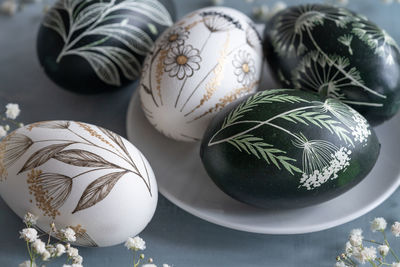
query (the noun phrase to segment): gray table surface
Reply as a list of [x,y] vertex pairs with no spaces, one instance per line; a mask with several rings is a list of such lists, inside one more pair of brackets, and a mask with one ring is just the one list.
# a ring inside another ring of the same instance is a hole
[[[368,228],[370,222],[374,217],[383,216],[390,222],[400,219],[399,207],[400,195],[397,190],[390,198],[377,208],[356,220],[335,228],[310,234],[292,235],[266,235],[242,232],[225,228],[202,220],[189,214],[177,207],[160,195],[158,207],[153,219],[146,229],[140,234],[147,242],[146,255],[153,257],[156,264],[169,263],[176,267],[206,267],[238,266],[242,267],[279,266],[333,266],[337,254],[341,250],[350,230],[357,227]],[[9,102],[19,103],[22,109],[20,120],[27,123],[43,120],[64,119],[84,121],[105,127],[125,136],[125,118],[129,101],[136,84],[114,93],[88,96],[76,94],[60,89],[46,77],[39,65],[35,50],[36,33],[42,16],[40,4],[29,6],[13,17],[0,17],[0,107]],[[23,226],[19,218],[0,199],[0,266],[16,266],[27,257],[23,242],[18,239],[18,232]],[[350,8],[366,15],[385,29],[400,43],[399,23],[400,4],[385,5],[379,0],[350,0]],[[106,248],[81,248],[85,266],[130,266],[131,260],[130,255],[123,245]],[[178,7],[178,18],[192,10],[209,5],[208,1],[191,1],[175,0]],[[251,5],[242,0],[225,0],[225,5],[236,8],[250,14],[252,9]],[[62,266],[61,262],[55,262],[47,266]],[[264,1],[256,0],[252,5],[257,6]],[[276,1],[264,0],[266,4],[272,5]],[[302,2],[293,0],[285,2],[291,4]],[[400,242],[393,247],[400,249]]]

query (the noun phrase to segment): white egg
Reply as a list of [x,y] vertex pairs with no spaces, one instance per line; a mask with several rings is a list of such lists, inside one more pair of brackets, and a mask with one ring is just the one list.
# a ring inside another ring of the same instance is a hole
[[226,105],[240,97],[256,91],[260,78],[262,67],[262,53],[261,40],[250,19],[240,12],[229,8],[221,7],[211,7],[198,10],[187,15],[162,34],[157,40],[152,51],[146,58],[140,84],[140,95],[144,112],[152,125],[166,136],[182,141],[195,141],[200,140],[211,118]]
[[125,139],[106,129],[85,123],[70,121],[50,121],[31,124],[16,130],[0,142],[0,195],[13,211],[20,217],[29,212],[39,217],[37,227],[48,232],[50,223],[54,222],[57,228],[71,227],[78,231],[76,245],[89,246],[109,246],[124,242],[128,237],[136,235],[144,229],[154,214],[158,198],[156,181],[151,167],[141,152]]

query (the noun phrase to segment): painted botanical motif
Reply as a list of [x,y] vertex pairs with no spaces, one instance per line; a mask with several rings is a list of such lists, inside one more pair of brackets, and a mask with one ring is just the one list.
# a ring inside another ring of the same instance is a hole
[[[259,62],[254,55],[261,52],[261,39],[253,26],[243,20],[238,19],[221,8],[213,10],[207,9],[195,12],[189,15],[165,32],[155,46],[152,53],[145,60],[145,67],[140,84],[141,88],[141,97],[146,116],[155,127],[166,135],[178,140],[197,141],[203,133],[197,132],[196,136],[182,131],[178,134],[169,132],[161,127],[157,119],[157,113],[165,109],[164,115],[172,113],[177,114],[175,118],[181,118],[184,124],[190,126],[199,123],[199,120],[216,112],[232,101],[255,90],[258,85],[259,74],[260,70]],[[227,84],[222,82],[227,79],[227,75],[232,75],[235,87],[227,91]],[[208,57],[205,61],[205,54],[209,52],[213,47],[213,51],[218,51],[215,57]],[[172,103],[166,103],[165,99],[173,99]],[[171,88],[177,88],[172,92],[167,91]],[[221,44],[215,48],[216,43]],[[227,93],[222,93],[223,88]]]
[[[351,61],[354,53],[352,45],[356,37],[367,44],[374,53],[385,57],[387,64],[393,64],[393,54],[398,48],[394,40],[385,32],[369,21],[353,14],[345,9],[320,5],[303,5],[296,7],[292,7],[278,17],[271,33],[271,39],[275,52],[284,58],[301,57],[300,62],[292,73],[292,77],[285,77],[280,73],[281,80],[290,79],[296,88],[302,88],[317,91],[322,95],[338,99],[347,104],[363,106],[382,107],[382,103],[355,101],[348,98],[342,89],[349,88],[357,88],[380,99],[385,100],[387,96],[369,88],[364,81],[364,77]],[[338,45],[346,47],[348,55],[327,54],[315,38],[313,31],[316,26],[322,26],[329,22],[341,29],[346,29],[350,32],[337,37]]]
[[[57,58],[58,63],[65,57],[71,55],[79,56],[85,59],[91,66],[101,80],[106,83],[112,85],[119,86],[121,83],[120,70],[126,79],[133,80],[137,78],[140,73],[141,65],[135,54],[142,55],[146,55],[150,50],[153,45],[153,39],[142,29],[129,23],[132,18],[132,12],[139,13],[154,22],[164,26],[168,26],[172,25],[172,20],[167,10],[161,3],[156,0],[124,0],[120,1],[116,0],[100,1],[91,0],[87,1],[77,0],[59,0],[56,4],[48,13],[45,17],[43,25],[57,32],[63,40],[64,45]],[[88,44],[82,45],[80,44],[86,37],[101,37]],[[118,46],[106,45],[107,40],[112,40],[121,44]],[[155,25],[146,22],[151,32],[157,31]],[[140,16],[135,16],[134,20],[141,20]],[[65,20],[63,14],[68,14]]]
[[374,24],[367,20],[362,18],[357,18],[359,19],[352,24],[353,27],[352,32],[372,49],[373,49],[375,54],[385,57],[387,65],[390,65],[394,64],[393,55],[395,49],[400,50],[395,40],[385,31],[379,28]]
[[193,45],[179,45],[181,46],[174,47],[170,49],[164,62],[165,67],[164,70],[168,73],[170,77],[176,77],[180,80],[184,79],[185,77],[189,77],[193,76],[194,72],[200,68],[199,62],[201,61],[201,57],[199,55],[199,50],[191,46]]
[[237,81],[243,85],[248,86],[254,81],[255,71],[256,73],[254,60],[252,59],[250,54],[243,50],[240,50],[234,57],[234,58],[232,62],[233,66],[236,68],[234,73],[237,77]]
[[[299,187],[303,187],[307,190],[312,190],[331,180],[336,179],[341,172],[345,172],[346,168],[350,163],[352,150],[357,142],[365,143],[371,134],[368,124],[364,118],[351,108],[333,99],[328,99],[323,102],[315,101],[309,101],[299,96],[289,94],[293,90],[279,89],[261,92],[250,97],[230,112],[226,117],[220,129],[210,139],[208,146],[212,146],[224,143],[228,143],[240,151],[256,157],[257,159],[265,161],[269,165],[273,165],[280,170],[284,169],[295,177],[300,173]],[[261,127],[269,127],[282,132],[288,137],[294,147],[302,150],[302,162],[299,163],[284,150],[269,143],[261,137],[256,136],[253,131]],[[273,103],[286,103],[290,104],[303,103],[303,105],[275,115],[264,120],[243,120],[245,114],[252,111],[261,105],[267,105]],[[302,129],[298,125],[308,127],[312,126],[323,130],[332,135],[337,136],[345,145],[339,147],[329,141],[312,139],[300,131],[296,132],[292,129]],[[240,124],[248,125],[247,129],[232,135],[232,126]],[[282,126],[281,122],[292,123],[296,128],[286,128]],[[231,133],[227,138],[226,133]]]
[[[9,167],[24,155],[28,154],[29,148],[36,144],[47,144],[30,154],[17,174],[27,173],[27,182],[30,193],[34,199],[37,207],[43,211],[44,215],[54,218],[60,214],[59,210],[68,198],[71,192],[74,181],[84,175],[89,173],[107,170],[107,174],[102,174],[86,187],[72,213],[75,213],[93,206],[105,199],[119,180],[125,175],[130,173],[142,180],[151,196],[151,187],[149,174],[144,159],[140,153],[141,162],[134,161],[124,142],[120,136],[106,129],[78,122],[62,121],[52,121],[33,124],[26,127],[29,131],[37,127],[64,131],[76,137],[72,139],[33,140],[24,134],[14,133],[5,139],[1,143],[4,148],[2,151],[3,165]],[[40,168],[50,160],[55,160],[72,166],[88,168],[72,177],[57,173],[45,172]],[[114,155],[130,167],[121,166],[111,162],[99,155],[87,150],[69,147],[80,143],[84,147],[99,149]],[[102,143],[102,145],[97,144],[76,131],[77,126]]]

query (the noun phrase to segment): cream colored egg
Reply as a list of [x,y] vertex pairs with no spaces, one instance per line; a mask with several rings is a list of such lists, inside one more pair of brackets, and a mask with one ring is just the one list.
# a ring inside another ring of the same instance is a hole
[[260,78],[262,67],[262,53],[261,40],[250,19],[239,11],[223,7],[211,7],[195,11],[186,16],[162,34],[156,42],[152,52],[146,58],[140,84],[140,95],[144,112],[152,125],[166,136],[182,141],[195,141],[200,140],[211,118],[226,105],[240,97],[256,91]]
[[157,203],[157,184],[151,167],[141,152],[125,139],[110,131],[100,127],[84,123],[71,121],[48,121],[28,125],[15,131],[2,140],[0,144],[0,195],[13,211],[20,217],[29,212],[39,216],[37,227],[47,232],[51,222],[55,222],[57,228],[71,227],[77,231],[76,245],[89,246],[109,246],[124,242],[128,237],[136,235],[144,229],[154,214]]

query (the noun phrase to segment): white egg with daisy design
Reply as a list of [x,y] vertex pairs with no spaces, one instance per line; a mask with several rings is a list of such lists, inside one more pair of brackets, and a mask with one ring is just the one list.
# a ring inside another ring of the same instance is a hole
[[196,141],[200,140],[209,122],[216,113],[228,104],[245,95],[255,92],[259,84],[262,67],[262,54],[261,39],[250,19],[239,11],[223,7],[214,7],[197,10],[187,15],[162,34],[156,42],[152,51],[146,58],[140,83],[140,95],[143,109],[146,116],[150,122],[155,128],[166,136],[181,141]]

